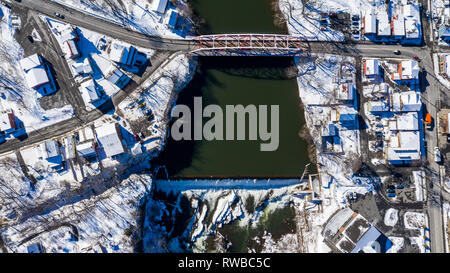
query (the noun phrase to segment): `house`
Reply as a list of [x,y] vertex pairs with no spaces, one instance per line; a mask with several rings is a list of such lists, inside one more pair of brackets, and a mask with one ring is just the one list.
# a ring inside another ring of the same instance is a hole
[[339,120],[341,127],[351,130],[357,129],[358,127],[358,115],[356,114],[351,114],[348,113],[344,114],[339,114]]
[[101,98],[100,91],[98,86],[93,79],[91,79],[86,82],[85,82],[81,85],[83,89],[83,98],[86,103],[90,103],[92,104],[98,102]]
[[385,100],[381,100],[379,101],[370,101],[368,104],[368,110],[373,113],[388,112],[390,109],[389,105]]
[[406,34],[405,27],[405,21],[404,17],[400,14],[398,15],[397,15],[391,20],[392,36],[399,39],[404,38]]
[[414,60],[405,60],[407,61],[403,61],[400,63],[401,75],[402,80],[411,80],[418,79],[419,77],[420,68],[418,62]]
[[377,34],[379,36],[390,36],[391,34],[391,27],[388,15],[386,11],[382,12],[381,11],[378,15],[378,19]]
[[92,54],[91,56],[93,61],[94,61],[100,70],[104,78],[108,80],[110,82],[114,84],[121,89],[122,89],[130,82],[130,78],[117,67],[110,61],[107,59],[97,54]]
[[36,90],[42,90],[43,95],[48,95],[52,93],[51,88],[44,88],[51,83],[47,67],[43,62],[41,58],[38,54],[35,54],[26,58],[25,58],[20,61],[20,65],[22,69],[25,74],[25,79],[29,87]]
[[88,160],[93,158],[96,157],[95,143],[91,140],[77,145],[76,148],[78,155]]
[[80,53],[77,47],[76,43],[74,39],[69,39],[63,42],[63,44],[62,49],[64,54],[67,59],[69,59],[69,58],[74,60],[80,57]]
[[391,135],[388,140],[388,145],[386,155],[388,161],[392,164],[402,164],[409,163],[415,160],[420,160],[421,156],[421,148],[420,131],[400,131],[395,134]]
[[121,64],[129,66],[133,66],[135,62],[137,51],[135,47],[133,46],[126,47],[126,46],[117,43],[113,43],[111,46],[110,59],[115,62]]
[[13,111],[6,111],[1,113],[0,114],[0,131],[6,134],[10,134],[14,133],[17,129],[16,119]]
[[337,95],[337,99],[343,101],[353,101],[355,92],[355,87],[353,83],[344,83],[339,85],[338,84]]
[[176,26],[178,19],[178,13],[174,10],[173,9],[170,13],[170,15],[165,19],[165,23],[169,28],[174,29],[176,28]]
[[366,59],[363,61],[364,75],[368,77],[379,75],[379,61],[376,59]]
[[50,166],[53,170],[58,171],[63,169],[64,167],[64,162],[63,158],[61,154],[60,147],[59,143],[55,140],[51,140],[44,143],[40,145],[41,155],[42,159],[46,161]]
[[94,73],[93,72],[92,67],[88,58],[87,57],[83,63],[73,63],[72,66],[73,69],[77,75],[81,75],[83,76]]
[[419,120],[418,113],[416,112],[409,112],[411,113],[407,113],[400,115],[398,115],[388,121],[388,126],[391,131],[418,131],[419,129]]
[[409,92],[397,93],[392,94],[391,103],[391,108],[393,112],[417,112],[421,111],[422,105],[422,100],[420,96],[420,93],[413,91],[407,91]]
[[406,38],[409,39],[418,39],[420,36],[420,32],[419,28],[420,26],[415,19],[412,19],[408,18],[405,20],[405,24]]
[[112,123],[110,124],[106,124],[100,127],[96,128],[97,141],[101,147],[104,151],[107,157],[113,157],[117,155],[121,154],[125,152],[121,139],[122,139],[119,128],[117,124]]
[[374,11],[372,10],[368,12],[367,12],[364,17],[363,20],[363,25],[364,33],[365,35],[376,34],[377,30],[376,19],[376,15]]
[[151,10],[161,14],[164,14],[166,10],[168,4],[168,0],[153,0]]

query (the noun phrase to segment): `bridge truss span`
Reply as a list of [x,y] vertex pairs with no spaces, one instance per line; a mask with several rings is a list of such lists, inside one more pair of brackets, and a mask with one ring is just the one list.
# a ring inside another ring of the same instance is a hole
[[204,35],[191,38],[196,42],[197,46],[190,54],[198,56],[291,56],[302,55],[307,51],[302,38],[298,36],[271,34],[222,34],[218,35]]

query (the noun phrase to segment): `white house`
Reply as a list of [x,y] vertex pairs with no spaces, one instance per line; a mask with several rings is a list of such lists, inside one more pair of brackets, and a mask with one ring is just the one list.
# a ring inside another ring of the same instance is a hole
[[35,54],[21,60],[20,65],[25,74],[25,78],[27,83],[30,88],[37,89],[46,85],[50,83],[50,80],[45,67],[40,56]]
[[368,110],[373,113],[380,112],[388,112],[390,109],[389,105],[386,101],[380,100],[382,101],[370,101],[368,104]]
[[337,90],[337,96],[338,100],[348,101],[352,101],[354,98],[355,88],[353,83],[341,83],[343,84],[339,84]]
[[111,60],[117,63],[123,64],[129,66],[135,65],[134,64],[136,58],[137,52],[137,51],[135,47],[131,46],[127,47],[123,45],[117,43],[113,43],[111,46],[110,57]]
[[369,34],[376,34],[377,30],[376,19],[376,15],[374,11],[372,10],[371,10],[365,14],[363,22],[364,26],[364,32],[366,35]]
[[96,128],[96,132],[97,138],[99,144],[103,149],[107,157],[112,157],[121,154],[125,152],[121,139],[121,137],[118,126],[113,123],[109,123],[111,124],[106,124],[100,127]]
[[386,11],[382,12],[379,12],[378,17],[377,35],[380,36],[390,36],[391,34],[391,26],[388,15]]
[[63,167],[63,158],[61,154],[59,143],[55,140],[51,140],[44,143],[40,145],[40,147],[42,159],[46,160],[48,164],[49,164],[51,168],[57,171],[62,169]]
[[399,131],[399,132],[391,136],[388,141],[388,146],[386,155],[388,160],[391,164],[397,164],[408,163],[414,160],[420,160],[421,152],[420,131]]
[[393,36],[401,38],[405,36],[406,35],[405,26],[405,21],[404,17],[400,14],[393,18],[391,22],[392,26],[392,34]]
[[364,75],[367,76],[374,76],[379,74],[379,61],[376,59],[366,59],[363,61]]
[[417,112],[421,111],[422,105],[422,101],[420,95],[420,93],[413,91],[407,91],[409,92],[396,93],[392,94],[391,105],[392,111],[395,112]]
[[17,128],[17,126],[14,113],[13,114],[13,111],[6,112],[7,111],[0,113],[0,131],[6,133],[6,134],[10,134],[14,132]]
[[419,77],[420,68],[418,62],[414,60],[405,60],[407,61],[402,61],[400,64],[401,69],[402,77],[403,80],[418,79]]
[[152,0],[152,11],[154,11],[161,14],[165,13],[168,4],[168,0]]
[[400,115],[396,116],[388,121],[389,129],[392,131],[415,131],[419,130],[419,122],[418,113],[416,112],[409,112],[411,113],[407,113]]
[[63,42],[63,44],[62,49],[66,58],[75,59],[79,58],[80,57],[80,53],[77,47],[76,43],[74,39],[69,39]]
[[92,56],[91,56],[93,60],[97,65],[101,71],[105,79],[122,89],[123,88],[129,83],[130,79],[130,78],[117,67],[109,60],[97,54],[92,54]]

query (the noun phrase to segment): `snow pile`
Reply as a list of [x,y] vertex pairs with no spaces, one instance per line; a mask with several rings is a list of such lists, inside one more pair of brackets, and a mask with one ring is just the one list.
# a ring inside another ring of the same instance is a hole
[[404,224],[407,229],[422,229],[425,225],[426,227],[426,218],[424,214],[423,213],[411,212],[406,212],[404,216]]
[[386,211],[384,219],[384,223],[386,226],[390,226],[393,227],[397,224],[398,220],[398,210],[397,210],[393,208],[390,208]]
[[0,6],[4,16],[1,20],[0,32],[1,36],[0,43],[0,111],[4,111],[13,110],[16,116],[24,125],[27,133],[73,117],[74,112],[72,107],[68,106],[58,109],[45,110],[40,106],[39,101],[40,95],[34,90],[29,88],[26,84],[23,71],[20,66],[19,61],[25,57],[23,50],[14,38],[15,28],[12,24],[12,19],[11,10],[4,6]]

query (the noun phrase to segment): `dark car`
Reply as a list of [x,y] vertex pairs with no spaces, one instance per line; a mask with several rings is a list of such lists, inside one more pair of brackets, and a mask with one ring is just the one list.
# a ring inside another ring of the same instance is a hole
[[351,21],[359,21],[360,19],[359,15],[353,15],[351,19],[353,20]]
[[400,55],[401,53],[401,51],[399,50],[395,50],[394,53],[396,55]]
[[393,198],[397,196],[396,195],[395,193],[390,193],[386,195],[388,196],[387,197]]
[[30,43],[34,43],[34,38],[32,36],[28,35],[27,38]]
[[59,14],[61,13],[54,12],[54,15],[59,18],[62,19],[66,18],[63,16],[65,15]]
[[397,184],[396,189],[404,189],[404,186],[402,185],[398,185]]

